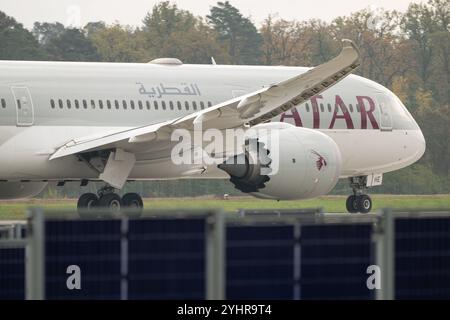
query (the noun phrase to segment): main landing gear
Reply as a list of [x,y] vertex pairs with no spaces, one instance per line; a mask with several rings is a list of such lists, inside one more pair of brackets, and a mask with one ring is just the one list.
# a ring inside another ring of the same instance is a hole
[[370,197],[366,194],[363,193],[366,191],[366,182],[367,176],[360,176],[358,177],[353,177],[349,179],[354,194],[349,196],[346,201],[346,208],[349,213],[356,213],[358,212],[363,213],[367,213],[371,211],[372,205],[372,201]]
[[86,193],[80,196],[77,205],[78,210],[81,215],[87,215],[92,212],[113,214],[121,212],[135,216],[141,214],[143,209],[143,202],[141,196],[136,193],[128,193],[121,197],[118,194],[114,193],[114,188],[106,186],[98,191],[98,195],[91,193]]

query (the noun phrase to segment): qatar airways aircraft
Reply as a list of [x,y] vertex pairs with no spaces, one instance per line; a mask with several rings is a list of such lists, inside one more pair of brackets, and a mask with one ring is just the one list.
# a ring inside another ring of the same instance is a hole
[[[106,185],[95,194],[89,193],[79,196],[78,209],[106,208],[110,211],[125,208],[143,209],[141,196],[132,192],[121,197],[115,191],[121,189],[127,181],[190,178],[229,178],[238,190],[261,198],[278,200],[311,198],[327,194],[341,178],[348,178],[353,191],[346,204],[349,212],[369,212],[372,206],[371,198],[365,194],[366,188],[381,184],[383,173],[406,167],[419,159],[425,151],[425,141],[420,128],[400,100],[388,89],[370,80],[350,74],[359,64],[359,52],[351,41],[343,39],[343,48],[339,56],[315,68],[289,67],[201,65],[186,65],[174,58],[157,59],[145,64],[0,61],[0,199],[9,199],[36,196],[50,181],[62,185],[68,181],[79,181],[82,187],[91,181],[103,181]],[[216,150],[207,156],[222,159],[220,164],[178,163],[173,162],[173,148],[181,142],[172,140],[172,133],[181,129],[194,133],[199,125],[204,130],[224,131],[230,129],[268,129],[260,132],[276,132],[279,138],[275,146],[267,144],[267,133],[258,133],[251,139],[257,143],[257,152],[248,148],[249,137],[242,145],[240,151]],[[278,160],[277,170],[263,170],[271,167],[276,147]]]

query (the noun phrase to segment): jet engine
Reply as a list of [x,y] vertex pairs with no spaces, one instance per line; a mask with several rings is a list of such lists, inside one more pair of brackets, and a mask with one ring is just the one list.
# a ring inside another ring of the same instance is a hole
[[38,195],[46,186],[48,182],[22,182],[19,181],[15,182],[0,182],[0,200],[12,199],[16,199],[32,197]]
[[245,193],[249,193],[258,198],[284,200],[311,198],[327,194],[336,184],[339,179],[342,161],[340,151],[336,143],[328,136],[316,130],[299,127],[284,123],[269,123],[252,127],[252,133],[246,134],[243,152],[229,158],[217,167],[230,174],[230,180],[237,189]]

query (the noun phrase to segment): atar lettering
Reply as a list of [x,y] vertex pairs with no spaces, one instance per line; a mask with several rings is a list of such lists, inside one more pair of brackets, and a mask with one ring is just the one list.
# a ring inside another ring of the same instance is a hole
[[[375,110],[375,103],[373,99],[367,96],[356,96],[360,111],[361,123],[361,129],[368,129],[368,119],[373,129],[380,129],[374,114]],[[330,124],[327,129],[333,129],[335,126],[337,121],[345,121],[346,127],[348,129],[355,129],[354,123],[348,108],[342,98],[336,94],[335,99],[334,110]],[[314,129],[319,129],[321,122],[319,108],[319,100],[323,99],[322,95],[317,95],[310,98],[311,106],[312,106],[313,126]],[[282,114],[280,118],[280,122],[284,122],[288,119],[293,119],[295,126],[303,127],[302,117],[296,108],[292,108],[292,109]]]

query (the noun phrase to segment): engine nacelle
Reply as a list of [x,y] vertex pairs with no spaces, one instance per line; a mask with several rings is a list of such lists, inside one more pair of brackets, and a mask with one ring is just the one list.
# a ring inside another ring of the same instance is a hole
[[312,198],[326,194],[334,188],[340,176],[342,161],[340,151],[336,143],[328,136],[316,130],[299,127],[284,123],[270,123],[255,126],[246,139],[245,151],[240,154],[226,160],[219,168],[227,172],[230,176],[230,180],[240,191],[251,194],[259,198],[284,200]]
[[0,199],[4,200],[11,199],[16,199],[32,197],[38,195],[46,186],[48,182],[21,182],[0,182]]

